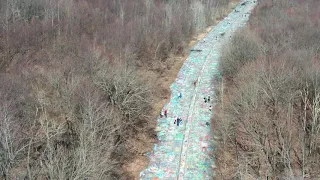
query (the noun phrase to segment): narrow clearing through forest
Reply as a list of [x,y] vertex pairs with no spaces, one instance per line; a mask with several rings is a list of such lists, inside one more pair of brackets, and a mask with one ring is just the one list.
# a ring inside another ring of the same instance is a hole
[[[214,79],[220,75],[217,68],[218,64],[220,50],[225,43],[229,41],[234,32],[246,23],[252,10],[257,2],[253,0],[247,0],[240,3],[232,13],[231,13],[212,29],[205,38],[196,45],[191,51],[189,56],[181,68],[175,81],[171,86],[171,97],[170,102],[162,109],[167,109],[168,113],[167,118],[159,118],[156,130],[159,142],[154,145],[152,152],[148,154],[150,161],[147,169],[140,173],[140,179],[150,180],[153,179],[176,179],[197,180],[212,179],[214,176],[214,160],[212,157],[214,150],[214,142],[209,124],[212,113],[211,109],[214,105],[215,96],[214,93]],[[174,122],[175,117],[180,117],[183,123],[178,127]],[[210,97],[211,101],[205,103],[204,98]],[[182,93],[182,98],[178,98],[178,93]]]

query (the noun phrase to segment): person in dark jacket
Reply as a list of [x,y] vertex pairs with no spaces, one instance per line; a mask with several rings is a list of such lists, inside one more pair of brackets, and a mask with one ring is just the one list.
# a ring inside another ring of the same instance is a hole
[[182,119],[180,118],[178,118],[177,121],[177,126],[178,126],[182,123]]

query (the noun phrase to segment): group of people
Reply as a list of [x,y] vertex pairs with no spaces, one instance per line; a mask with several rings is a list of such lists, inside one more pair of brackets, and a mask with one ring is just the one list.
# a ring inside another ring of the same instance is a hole
[[[174,120],[174,124],[178,125],[177,126],[181,125],[182,121],[182,119],[178,117],[175,117]],[[164,118],[163,117],[167,118],[167,109],[166,109],[160,112],[160,118]],[[210,96],[206,96],[208,97],[204,97],[204,102],[206,103],[210,103],[211,99]],[[179,91],[178,96],[179,99],[182,98],[182,93],[180,92]],[[212,111],[212,107],[210,104],[209,111]],[[207,127],[208,126],[209,122],[208,124],[206,122]]]
[[[175,117],[174,120],[174,124],[177,124],[177,126],[181,125],[182,121],[182,119],[178,117]],[[164,110],[160,112],[160,118],[164,118],[163,117],[167,118],[167,109],[164,109]],[[181,99],[182,98],[182,94],[180,91],[178,94],[178,98]]]
[[176,123],[178,127],[182,122],[182,119],[178,117],[179,118],[175,118],[174,123],[175,125]]
[[210,100],[210,96],[206,97],[204,97],[204,102],[207,103],[208,102],[209,104]]
[[165,109],[165,110],[160,112],[160,118],[164,118],[163,117],[167,118],[167,109]]
[[[174,124],[177,124],[178,127],[182,122],[182,119],[178,117],[175,117],[174,120]],[[180,91],[178,94],[178,98],[181,99],[182,98],[182,94]]]
[[[178,127],[182,122],[182,119],[178,117],[175,117],[174,120],[174,124],[177,124]],[[160,118],[164,118],[163,117],[167,118],[167,109],[163,110],[165,111],[161,111],[160,116]]]
[[[210,96],[206,97],[204,97],[204,102],[207,103],[207,102],[210,103]],[[212,111],[212,106],[210,104],[209,109],[209,111]]]

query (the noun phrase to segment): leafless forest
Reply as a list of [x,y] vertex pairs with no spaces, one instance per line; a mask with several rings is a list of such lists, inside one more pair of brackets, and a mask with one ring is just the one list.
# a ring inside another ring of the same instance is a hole
[[226,6],[229,0],[64,0],[0,0],[0,179],[132,179],[131,175],[123,170],[123,165],[135,157],[140,152],[132,141],[139,141],[139,137],[154,137],[151,113],[154,93],[157,87],[153,86],[153,82],[143,81],[138,72],[142,68],[157,69],[159,62],[164,63],[169,55],[177,55],[185,53],[186,44],[192,36],[214,22],[220,7]]
[[220,87],[216,89],[218,96],[218,104],[215,115],[212,120],[217,143],[216,162],[217,166],[216,173],[219,179],[320,179],[320,173],[320,1],[316,0],[262,0],[256,8],[250,18],[248,25],[237,33],[223,51],[220,68],[223,77],[220,82]]

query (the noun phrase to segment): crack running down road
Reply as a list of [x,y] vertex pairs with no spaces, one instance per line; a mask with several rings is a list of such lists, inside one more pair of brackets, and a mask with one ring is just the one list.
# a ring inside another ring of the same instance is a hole
[[[147,168],[140,173],[140,179],[145,180],[159,179],[200,180],[210,179],[214,178],[214,159],[209,155],[214,153],[214,143],[209,125],[212,112],[209,107],[214,105],[214,86],[213,82],[215,77],[219,76],[218,67],[219,53],[222,47],[230,38],[234,33],[234,31],[244,26],[248,19],[250,13],[256,4],[255,0],[242,1],[242,2],[223,20],[201,41],[192,49],[189,56],[181,68],[175,81],[170,87],[172,93],[170,101],[164,108],[168,110],[168,118],[159,118],[157,128],[159,142],[155,144],[152,152],[148,154],[150,162]],[[183,119],[182,123],[178,128],[174,123],[175,116]],[[211,97],[211,102],[204,103],[204,98],[209,96]],[[178,92],[182,92],[182,98],[178,98]]]

